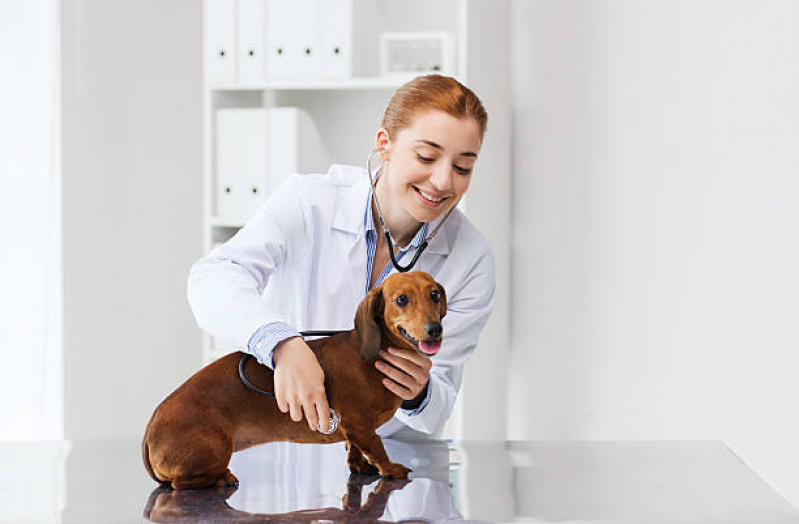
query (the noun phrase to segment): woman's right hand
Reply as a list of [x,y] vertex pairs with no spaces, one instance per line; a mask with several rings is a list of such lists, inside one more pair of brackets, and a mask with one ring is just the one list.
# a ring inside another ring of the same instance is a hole
[[275,393],[278,406],[283,413],[290,413],[291,419],[299,423],[304,415],[308,422],[309,428],[313,431],[327,432],[329,428],[329,408],[324,385],[324,373],[314,353],[301,337],[293,337],[280,342],[273,351]]

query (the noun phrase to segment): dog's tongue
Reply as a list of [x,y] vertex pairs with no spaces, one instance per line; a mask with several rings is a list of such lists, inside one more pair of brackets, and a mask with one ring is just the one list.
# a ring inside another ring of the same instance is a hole
[[434,355],[438,352],[440,348],[441,342],[440,340],[434,341],[427,341],[419,340],[419,348],[425,353],[429,355]]

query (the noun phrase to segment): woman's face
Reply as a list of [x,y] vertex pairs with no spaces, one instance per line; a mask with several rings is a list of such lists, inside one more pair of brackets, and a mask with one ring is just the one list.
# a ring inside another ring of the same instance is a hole
[[432,110],[416,116],[408,127],[401,129],[391,141],[385,129],[378,130],[377,143],[378,149],[387,148],[381,154],[383,161],[388,160],[389,190],[391,201],[400,204],[394,208],[403,210],[417,222],[430,222],[455,205],[469,187],[472,172],[481,144],[481,138],[478,123],[472,118],[456,118],[439,110]]

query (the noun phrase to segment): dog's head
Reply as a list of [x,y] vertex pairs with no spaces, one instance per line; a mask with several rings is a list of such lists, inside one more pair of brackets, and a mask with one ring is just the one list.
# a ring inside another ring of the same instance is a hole
[[394,347],[412,349],[428,357],[434,355],[439,351],[443,332],[441,320],[446,314],[446,296],[444,288],[427,273],[416,271],[405,273],[392,274],[379,286],[370,291],[361,303],[355,316],[355,327],[358,333],[361,355],[375,356],[380,349],[382,336],[386,336],[390,345]]

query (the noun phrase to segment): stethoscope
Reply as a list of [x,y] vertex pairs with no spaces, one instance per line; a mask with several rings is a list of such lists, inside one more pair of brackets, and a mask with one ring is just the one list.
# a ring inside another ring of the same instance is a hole
[[406,267],[399,264],[395,257],[393,238],[383,219],[381,208],[376,193],[376,184],[375,179],[372,174],[371,163],[372,158],[379,150],[374,148],[367,157],[367,173],[369,177],[371,188],[371,197],[375,202],[378,213],[378,217],[384,233],[388,246],[390,258],[391,262],[398,272],[407,272],[412,269],[425,249],[449,216],[456,208],[460,200],[453,205],[431,234],[419,245],[414,256],[411,261]]
[[[412,269],[425,249],[449,216],[456,208],[460,200],[450,209],[431,234],[419,245],[413,258],[407,266],[401,266],[395,258],[394,245],[392,236],[384,221],[379,202],[376,195],[376,186],[375,179],[372,174],[371,165],[372,156],[380,150],[374,148],[367,157],[367,173],[369,177],[371,188],[371,197],[375,202],[380,223],[383,229],[388,246],[391,262],[398,272],[407,272]],[[245,375],[244,368],[251,355],[245,353],[240,360],[238,368],[239,375],[241,380],[247,388],[261,395],[275,399],[275,394],[261,390],[249,381]],[[340,416],[334,409],[330,407],[330,423],[327,435],[335,432],[340,421]],[[344,332],[349,330],[340,331],[306,331],[300,332],[300,336],[330,336]]]

